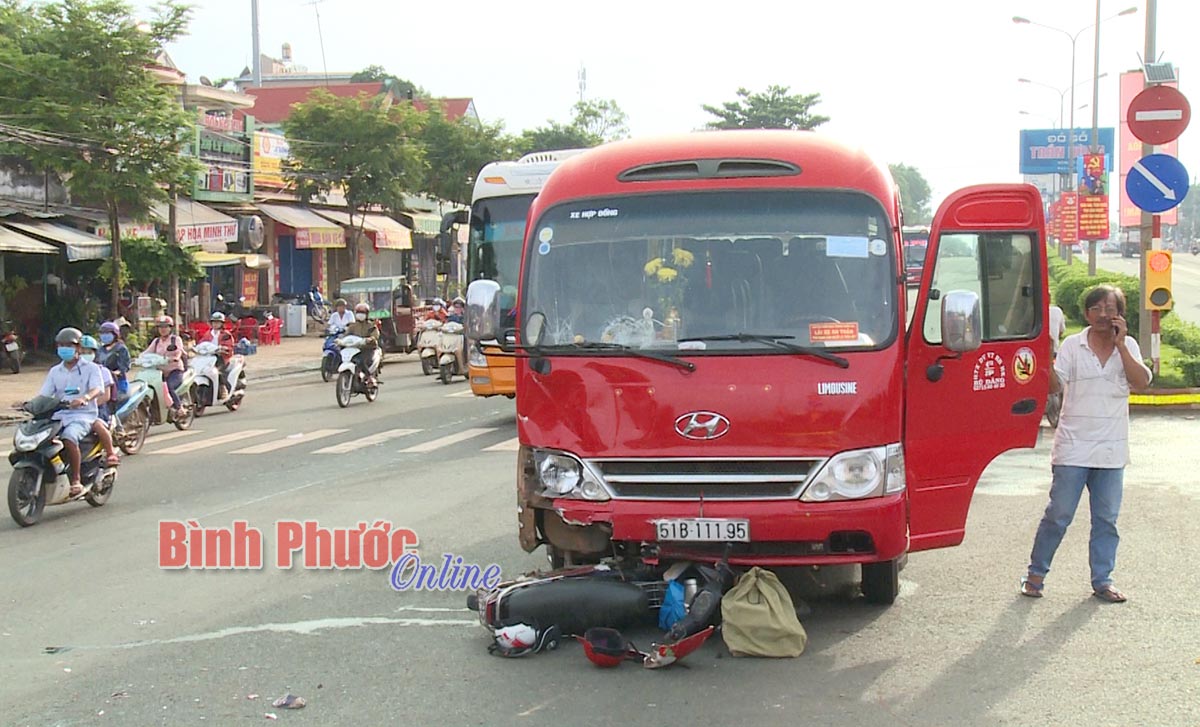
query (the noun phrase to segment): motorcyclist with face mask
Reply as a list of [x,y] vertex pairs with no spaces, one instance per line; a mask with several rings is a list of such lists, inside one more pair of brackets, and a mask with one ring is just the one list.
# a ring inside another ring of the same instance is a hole
[[379,354],[378,349],[380,336],[378,327],[373,322],[368,320],[370,308],[367,303],[360,303],[355,306],[354,313],[354,322],[347,327],[346,335],[359,336],[365,340],[361,351],[356,357],[356,366],[364,373],[368,384],[374,384],[374,378],[370,363]]
[[445,301],[440,297],[433,300],[431,310],[425,316],[425,320],[437,320],[443,323],[447,322],[448,316],[446,309]]
[[120,326],[114,321],[108,321],[100,325],[99,338],[101,346],[97,354],[97,363],[111,372],[116,386],[115,399],[128,393],[128,372],[131,366],[131,355],[126,345],[121,339]]
[[98,415],[96,401],[104,392],[103,380],[99,367],[80,358],[80,346],[83,336],[82,332],[76,328],[68,327],[59,331],[55,338],[60,363],[51,368],[39,394],[67,402],[70,409],[56,412],[53,417],[63,423],[60,435],[70,468],[70,496],[77,497],[82,493],[80,470],[81,458],[79,443],[91,429]]
[[104,393],[97,397],[98,417],[92,424],[92,430],[97,436],[105,450],[107,459],[106,464],[113,466],[119,464],[119,457],[114,448],[110,430],[107,424],[112,412],[109,404],[116,399],[116,386],[113,374],[107,367],[97,364],[97,357],[100,347],[95,338],[89,335],[84,335],[81,339],[80,347],[81,351],[80,358],[83,363],[96,364],[99,369],[104,386]]
[[218,345],[217,360],[217,366],[220,376],[220,380],[218,384],[218,397],[223,398],[228,389],[228,385],[226,381],[228,365],[236,344],[233,334],[225,328],[226,316],[220,312],[214,312],[210,317],[210,331],[202,342],[210,342]]

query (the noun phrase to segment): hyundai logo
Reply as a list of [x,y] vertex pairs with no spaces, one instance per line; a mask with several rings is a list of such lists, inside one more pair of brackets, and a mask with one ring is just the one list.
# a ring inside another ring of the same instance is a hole
[[708,411],[686,413],[675,420],[675,430],[680,436],[694,440],[713,440],[725,435],[729,430],[731,425],[727,418],[717,413]]

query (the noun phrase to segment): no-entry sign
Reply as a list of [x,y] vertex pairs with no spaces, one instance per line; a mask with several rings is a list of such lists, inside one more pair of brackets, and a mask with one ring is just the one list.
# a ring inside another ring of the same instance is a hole
[[1130,132],[1138,139],[1148,144],[1165,144],[1177,138],[1188,125],[1190,118],[1190,105],[1184,95],[1173,87],[1162,85],[1147,87],[1133,99],[1127,111],[1127,121]]

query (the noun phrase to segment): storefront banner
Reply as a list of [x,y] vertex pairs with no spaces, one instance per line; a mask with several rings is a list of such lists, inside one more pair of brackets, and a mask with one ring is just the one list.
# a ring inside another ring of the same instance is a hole
[[[121,221],[119,229],[123,240],[136,239],[146,239],[150,240],[158,238],[155,224],[146,222],[131,222]],[[105,225],[93,227],[89,227],[88,231],[97,236],[111,240],[110,229]]]
[[206,243],[213,243],[226,244],[236,242],[238,238],[238,224],[235,220],[230,222],[198,225],[177,225],[176,233],[177,241],[182,245],[202,245]]
[[301,249],[344,248],[346,245],[344,231],[340,228],[297,228],[296,232],[295,247]]
[[242,295],[245,299],[245,303],[250,304],[256,304],[258,299],[259,277],[259,271],[254,269],[246,269],[243,271],[242,290]]

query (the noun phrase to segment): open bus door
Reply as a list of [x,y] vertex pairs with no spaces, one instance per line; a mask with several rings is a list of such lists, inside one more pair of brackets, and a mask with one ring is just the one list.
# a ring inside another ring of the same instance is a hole
[[1050,342],[1045,321],[1049,298],[1042,198],[1034,186],[1023,184],[973,186],[957,191],[942,204],[934,219],[912,323],[908,331],[904,446],[908,479],[910,552],[955,545],[962,541],[971,497],[981,473],[995,457],[1009,449],[1034,446],[1049,386]]

